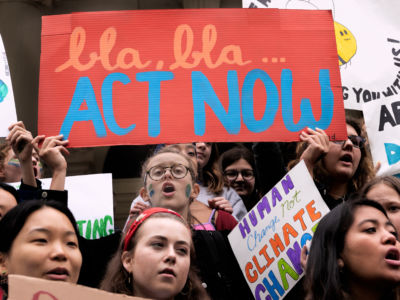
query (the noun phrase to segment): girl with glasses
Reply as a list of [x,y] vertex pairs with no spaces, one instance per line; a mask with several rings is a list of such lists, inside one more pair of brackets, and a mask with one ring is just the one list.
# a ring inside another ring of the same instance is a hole
[[246,215],[247,211],[242,199],[236,192],[235,190],[224,187],[224,179],[218,166],[219,155],[216,143],[200,142],[196,143],[196,152],[198,164],[198,178],[200,186],[200,193],[197,199],[207,205],[213,208],[223,209],[232,212],[232,214],[237,220],[241,220]]
[[256,168],[253,155],[251,151],[244,147],[235,147],[221,154],[220,164],[226,184],[235,190],[243,200],[247,210],[251,210],[252,208],[261,198],[258,192],[258,183],[254,173]]
[[[153,207],[160,207],[170,209],[178,213],[191,225],[200,225],[201,229],[205,229],[196,220],[199,215],[200,211],[189,206],[196,202],[196,198],[199,192],[199,186],[196,181],[194,160],[172,148],[172,146],[167,146],[152,156],[143,164],[142,171],[142,175],[144,186],[140,189],[140,194],[143,199]],[[230,248],[226,235],[222,231],[192,230],[194,243],[196,250],[196,265],[201,273],[201,278],[208,292],[213,299],[230,299],[236,295],[241,299],[247,299],[248,287],[242,275],[239,267]],[[218,221],[222,212],[218,210],[217,223],[218,228]]]
[[309,128],[301,133],[300,138],[303,142],[298,145],[297,152],[298,159],[289,163],[289,168],[297,163],[300,159],[304,160],[309,171],[313,177],[326,203],[331,209],[343,201],[347,199],[349,195],[359,189],[369,180],[374,176],[372,163],[369,151],[364,146],[365,140],[361,135],[361,127],[358,122],[351,118],[346,118],[348,140],[336,142],[329,141],[328,137],[324,131],[320,129],[313,130]]

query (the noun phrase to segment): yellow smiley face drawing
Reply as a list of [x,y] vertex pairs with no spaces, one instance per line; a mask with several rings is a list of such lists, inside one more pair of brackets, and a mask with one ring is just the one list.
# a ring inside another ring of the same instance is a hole
[[350,60],[355,54],[357,50],[357,45],[356,40],[354,36],[349,29],[348,29],[343,25],[337,22],[334,22],[335,35],[336,39],[338,55],[339,63],[340,67],[341,66],[349,62]]

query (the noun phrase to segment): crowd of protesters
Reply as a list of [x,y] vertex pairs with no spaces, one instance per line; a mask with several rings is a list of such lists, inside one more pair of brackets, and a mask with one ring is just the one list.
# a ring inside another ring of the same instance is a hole
[[[68,141],[61,136],[38,136],[34,138],[21,121],[11,125],[9,135],[0,146],[0,281],[3,298],[7,298],[7,274],[17,274],[51,280],[71,282],[99,288],[110,292],[155,299],[252,299],[252,295],[227,239],[227,235],[268,190],[290,169],[303,160],[323,199],[331,210],[319,223],[310,247],[302,250],[302,263],[306,276],[287,297],[295,299],[397,299],[400,280],[400,244],[397,237],[400,226],[400,180],[394,176],[376,177],[365,135],[360,120],[346,118],[348,140],[331,142],[323,130],[307,128],[302,131],[295,149],[280,143],[254,143],[221,145],[226,150],[219,154],[218,143],[199,142],[186,144],[160,145],[142,165],[143,185],[138,192],[140,196],[132,202],[125,227],[109,236],[94,240],[87,240],[80,236],[74,216],[68,208],[68,193],[64,188],[67,169]],[[43,173],[43,163],[52,173],[50,190],[43,190],[40,179]],[[21,181],[19,190],[7,184]]]

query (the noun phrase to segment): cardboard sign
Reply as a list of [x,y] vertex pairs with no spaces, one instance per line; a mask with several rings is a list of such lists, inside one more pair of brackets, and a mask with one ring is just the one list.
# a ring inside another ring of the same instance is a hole
[[367,131],[369,139],[370,147],[375,166],[379,161],[381,165],[377,175],[392,175],[400,173],[400,134],[398,125],[400,124],[400,97],[395,97],[391,101],[388,99],[384,101],[375,101],[365,106],[364,112],[364,116],[367,127]]
[[400,31],[398,24],[398,16],[400,12],[400,2],[396,0],[388,0],[379,4],[374,0],[365,0],[361,2],[356,0],[243,0],[243,7],[273,8],[304,9],[312,10],[321,9],[331,9],[334,17],[337,46],[337,56],[340,66],[343,90],[344,105],[346,109],[362,110],[362,104],[374,101],[387,101],[396,96],[400,91],[399,73],[400,69],[400,53],[399,49]]
[[302,247],[311,239],[318,223],[329,210],[316,187],[303,161],[301,161],[268,193],[258,202],[255,206],[239,223],[228,236],[231,246],[255,299],[281,299],[288,293],[304,274],[300,264],[300,255]]
[[12,85],[10,72],[6,53],[2,39],[0,34],[0,137],[5,137],[9,134],[8,127],[13,123],[17,122],[16,110],[15,105]]
[[70,140],[70,147],[129,144],[180,143],[204,140],[212,142],[237,141],[299,141],[299,132],[306,127],[320,127],[333,139],[344,139],[346,135],[343,104],[332,17],[329,11],[255,10],[233,9],[164,10],[97,12],[69,14],[43,17],[39,102],[39,134],[54,135],[61,133]]
[[69,300],[74,299],[97,300],[125,300],[134,299],[139,300],[145,298],[134,297],[106,292],[101,290],[65,282],[53,281],[18,275],[8,275],[9,286],[8,284],[9,292],[8,300]]
[[[106,236],[112,234],[114,230],[113,203],[112,174],[95,174],[91,175],[70,176],[66,177],[65,188],[68,192],[68,206],[74,215],[81,235],[87,239],[94,239]],[[43,189],[50,189],[51,178],[41,179]],[[21,183],[14,183],[13,185],[18,188]]]

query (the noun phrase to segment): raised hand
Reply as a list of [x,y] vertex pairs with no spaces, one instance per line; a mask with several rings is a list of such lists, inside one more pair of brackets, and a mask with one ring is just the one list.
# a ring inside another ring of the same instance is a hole
[[63,140],[63,135],[54,136],[46,137],[42,135],[34,138],[32,144],[39,156],[53,172],[52,176],[52,180],[51,184],[50,189],[57,190],[64,190],[66,173],[67,168],[67,164],[66,160],[64,156],[69,155],[69,151],[65,147],[69,141],[67,140]]
[[313,169],[315,165],[322,157],[328,153],[329,149],[329,139],[326,133],[322,129],[316,128],[316,130],[310,129],[312,128],[307,128],[307,130],[300,133],[300,138],[303,142],[307,142],[308,146],[299,159],[303,159],[311,175],[313,175]]
[[209,207],[221,210],[223,210],[231,214],[233,213],[233,209],[231,204],[228,200],[223,197],[216,197],[212,199],[209,199],[208,201]]
[[33,147],[31,143],[33,139],[32,135],[30,131],[26,130],[24,123],[21,121],[13,124],[9,126],[9,133],[6,139],[10,144],[16,156],[21,164],[28,161],[30,166],[31,164]]

